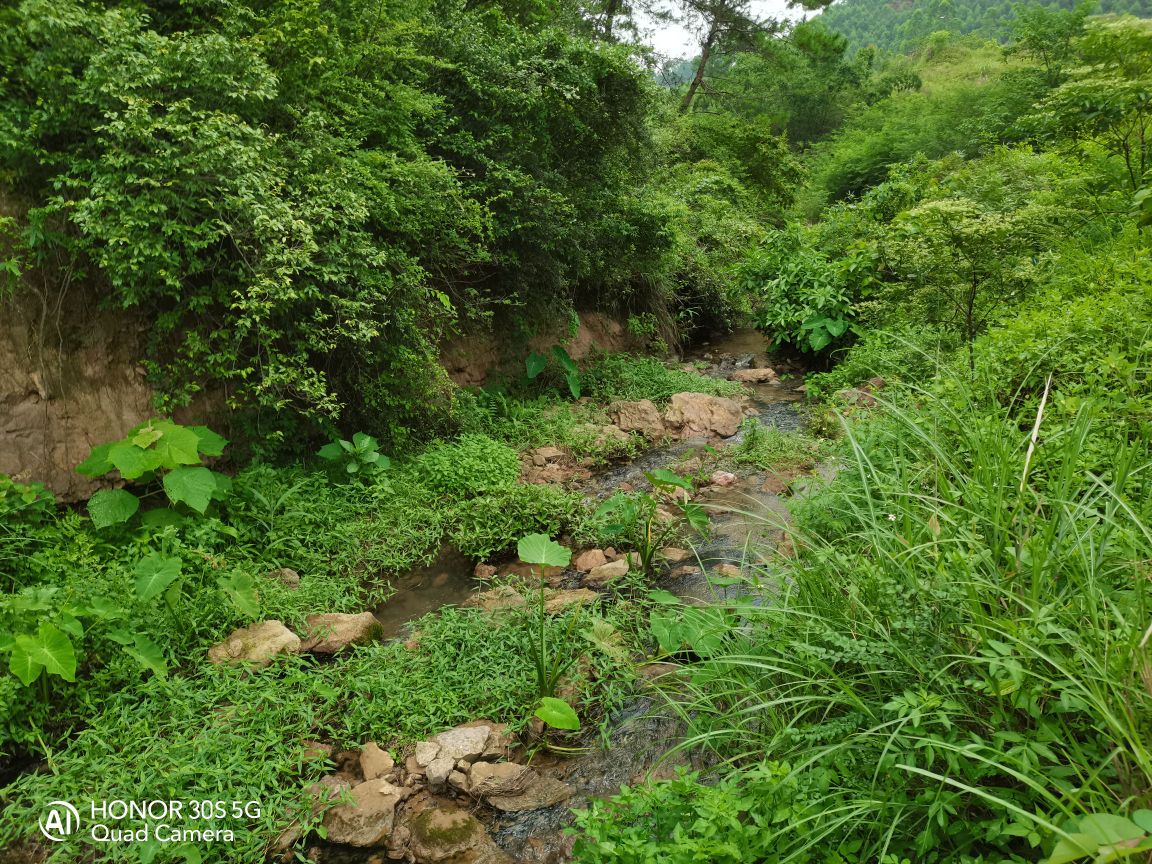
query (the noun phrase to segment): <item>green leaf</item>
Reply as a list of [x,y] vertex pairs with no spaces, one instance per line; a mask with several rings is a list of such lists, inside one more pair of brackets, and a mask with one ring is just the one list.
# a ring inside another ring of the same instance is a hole
[[135,660],[145,669],[151,671],[161,679],[166,678],[168,669],[166,659],[162,649],[144,635],[135,633],[132,647],[125,647],[125,652]]
[[222,455],[229,441],[205,426],[193,426],[189,428],[198,436],[198,451],[205,456],[217,457]]
[[574,372],[568,372],[565,377],[571,394],[574,399],[579,399],[581,395],[581,382],[579,374]]
[[681,506],[681,511],[686,521],[691,528],[698,533],[703,534],[707,534],[709,527],[709,518],[707,512],[701,505],[693,503],[688,503]]
[[654,486],[665,488],[673,487],[682,489],[691,492],[693,488],[692,481],[667,469],[660,468],[649,472],[645,472],[645,475]]
[[378,443],[375,438],[362,432],[358,432],[353,435],[353,443],[357,451],[361,453],[366,453],[378,449]]
[[568,730],[579,730],[580,726],[579,720],[575,711],[566,701],[553,697],[542,697],[540,705],[535,712],[535,716],[553,728]]
[[1144,834],[1143,829],[1125,817],[1112,814],[1090,814],[1081,818],[1079,822],[1079,828],[1080,832],[1091,837],[1100,846],[1112,845],[1118,842],[1142,838]]
[[131,493],[121,489],[97,491],[88,501],[88,508],[89,514],[95,526],[99,529],[128,521],[138,510],[140,505],[139,499]]
[[193,430],[168,421],[160,421],[153,424],[162,434],[154,446],[160,460],[158,467],[171,468],[181,465],[194,465],[200,462],[199,449],[199,436]]
[[169,508],[157,508],[147,511],[142,514],[140,519],[141,525],[151,528],[162,528],[171,525],[179,525],[185,521],[185,517],[181,514]]
[[1144,809],[1135,811],[1132,815],[1132,821],[1147,833],[1152,834],[1152,810]]
[[552,355],[564,371],[569,375],[578,375],[579,369],[576,363],[562,346],[556,345],[552,347]]
[[27,636],[17,636],[13,641],[9,658],[9,669],[25,687],[31,685],[39,676],[44,666],[34,660],[32,650],[34,640]]
[[254,579],[250,574],[242,572],[235,572],[217,581],[221,589],[229,598],[234,606],[241,614],[250,618],[256,618],[260,613],[259,597]]
[[113,466],[109,459],[109,453],[112,443],[98,445],[92,449],[88,458],[78,465],[75,470],[79,473],[93,477],[99,477],[113,470]]
[[318,453],[319,457],[329,461],[335,461],[341,458],[343,450],[338,442],[331,442],[321,447]]
[[131,480],[136,479],[158,467],[158,460],[154,451],[147,451],[130,442],[124,441],[113,444],[108,452],[108,459],[119,472],[124,479]]
[[547,357],[543,355],[533,351],[528,356],[526,360],[526,375],[529,380],[535,379],[543,372],[547,365]]
[[520,560],[525,563],[545,566],[564,567],[568,565],[571,559],[571,550],[553,541],[546,534],[533,534],[523,538],[518,542],[517,549]]
[[128,441],[132,444],[141,449],[146,449],[156,442],[164,434],[149,423],[136,429]]
[[668,605],[680,605],[683,601],[679,597],[664,589],[657,589],[648,592],[648,597],[652,600],[657,603]]
[[42,666],[49,675],[59,675],[64,681],[76,681],[76,653],[69,638],[46,621],[41,623],[35,638],[28,636],[16,636],[16,645],[29,653],[31,661],[38,666]]
[[215,487],[212,494],[213,500],[224,500],[231,492],[233,485],[231,478],[219,472],[211,471],[215,483]]
[[1066,838],[1062,838],[1054,848],[1050,856],[1045,860],[1045,864],[1066,864],[1094,854],[1098,845],[1086,834],[1073,833]]
[[151,553],[136,564],[135,571],[136,579],[135,585],[137,596],[144,601],[149,601],[165,591],[181,574],[182,562],[180,558],[166,558],[157,553]]
[[177,467],[164,476],[163,485],[168,498],[174,503],[183,502],[198,513],[204,513],[216,491],[217,483],[214,473],[210,469],[202,467]]

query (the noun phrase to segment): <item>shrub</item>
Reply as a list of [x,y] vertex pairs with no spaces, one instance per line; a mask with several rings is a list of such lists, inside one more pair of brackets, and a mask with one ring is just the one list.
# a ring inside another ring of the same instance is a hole
[[453,524],[449,531],[449,539],[463,554],[482,560],[513,547],[517,538],[530,534],[540,533],[555,537],[584,531],[588,515],[587,505],[582,496],[550,485],[517,484],[462,503],[453,511]]
[[662,362],[654,358],[623,354],[603,355],[590,364],[583,374],[585,390],[591,397],[603,401],[648,399],[658,404],[667,403],[676,392],[697,392],[720,396],[735,397],[744,391],[738,383],[666,367]]
[[517,452],[509,446],[484,435],[467,433],[453,442],[440,442],[431,446],[415,460],[415,470],[420,482],[436,493],[462,499],[510,486],[516,482],[521,468]]

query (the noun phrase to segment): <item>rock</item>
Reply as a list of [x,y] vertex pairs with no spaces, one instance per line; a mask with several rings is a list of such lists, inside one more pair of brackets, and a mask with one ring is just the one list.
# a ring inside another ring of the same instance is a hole
[[448,775],[447,784],[458,791],[465,792],[469,792],[468,778],[467,774],[460,770],[454,770]]
[[306,640],[300,650],[326,654],[336,653],[352,645],[368,642],[378,637],[382,629],[380,624],[370,611],[357,614],[335,613],[327,613],[312,615],[306,618]]
[[360,847],[371,847],[381,844],[392,832],[396,808],[402,799],[402,790],[383,780],[370,780],[353,787],[351,791],[352,803],[336,805],[325,814],[324,821],[328,841]]
[[509,731],[506,723],[494,723],[489,726],[491,731],[480,758],[493,761],[507,757],[510,752],[517,742],[516,736]]
[[836,392],[835,397],[852,405],[856,405],[862,407],[870,407],[876,405],[876,398],[862,389],[852,388],[841,390]]
[[365,780],[371,780],[379,778],[390,773],[395,768],[395,762],[389,753],[381,748],[374,742],[368,742],[361,750],[359,761],[360,767]]
[[415,747],[414,758],[417,764],[422,767],[426,766],[436,759],[440,752],[440,744],[435,740],[418,742]]
[[614,579],[622,577],[630,571],[630,563],[628,559],[623,558],[611,562],[605,563],[591,570],[583,580],[583,584],[597,587],[602,586]]
[[533,452],[532,450],[534,463],[537,458],[544,460],[537,464],[545,464],[559,461],[564,458],[566,454],[561,450],[555,447],[548,446],[537,448]]
[[710,477],[710,483],[715,486],[726,487],[734,485],[737,481],[737,476],[733,473],[725,471],[715,471]]
[[241,662],[251,663],[260,666],[267,666],[277,654],[298,653],[301,649],[301,639],[278,620],[272,619],[259,622],[248,627],[234,630],[227,639],[209,648],[208,657],[212,663]]
[[724,563],[715,567],[713,571],[718,576],[729,578],[738,578],[742,576],[742,570],[740,566],[728,563]]
[[280,568],[271,571],[267,574],[269,578],[279,581],[287,587],[294,590],[300,586],[300,577],[296,570],[289,568]]
[[440,749],[437,758],[447,758],[454,764],[458,760],[474,761],[484,752],[491,730],[487,725],[466,727],[458,727],[436,735],[433,740],[439,745]]
[[450,758],[439,756],[426,766],[425,771],[426,780],[430,789],[434,792],[441,790],[446,783],[449,776],[455,769],[455,762]]
[[870,390],[874,391],[883,389],[886,385],[886,380],[880,376],[876,376],[868,379],[867,384]]
[[696,566],[688,564],[683,564],[670,571],[669,576],[673,578],[683,578],[697,575],[701,572],[700,568]]
[[777,375],[773,369],[765,367],[756,369],[747,368],[734,371],[728,375],[728,379],[734,381],[742,383],[767,383],[776,379]]
[[730,437],[738,431],[743,417],[740,404],[735,400],[698,393],[679,393],[672,396],[671,403],[665,412],[664,419],[666,426],[678,430],[681,437],[686,438],[703,435],[716,435],[720,437]]
[[545,599],[545,611],[551,614],[557,613],[571,606],[592,604],[598,601],[599,597],[597,593],[586,588],[547,592]]
[[681,667],[676,664],[664,662],[654,662],[641,665],[637,669],[637,673],[642,680],[651,681],[662,677],[666,675],[677,673],[681,671]]
[[510,762],[491,763],[479,762],[471,768],[468,775],[469,791],[473,796],[485,799],[494,795],[510,796],[522,794],[526,787],[529,774],[536,774],[524,766]]
[[445,861],[454,864],[510,864],[511,859],[499,849],[487,834],[479,820],[464,810],[440,806],[427,808],[408,823],[411,834],[409,849],[416,862],[420,864],[440,864]]
[[612,561],[619,557],[619,553],[617,551],[614,547],[606,547],[603,551],[608,561]]
[[477,563],[473,572],[474,577],[481,580],[491,579],[498,572],[495,566],[484,563]]
[[546,465],[547,461],[541,456],[537,454],[533,453],[531,456],[531,460],[533,465],[538,467],[542,467]]
[[552,806],[570,797],[574,793],[570,786],[549,776],[542,775],[530,768],[510,762],[498,763],[477,763],[469,773],[469,788],[470,794],[483,800],[496,809],[508,812],[516,812]]
[[572,561],[572,567],[576,570],[583,572],[588,572],[608,562],[603,550],[597,549],[590,549],[582,552],[575,556]]
[[599,432],[595,440],[596,444],[602,446],[609,443],[628,444],[631,440],[630,434],[614,425],[606,425],[599,428]]
[[461,604],[463,608],[477,608],[485,612],[494,613],[504,610],[522,607],[526,604],[525,598],[511,586],[502,585],[492,589],[475,594],[470,597]]
[[506,812],[518,812],[539,809],[553,806],[571,797],[575,791],[567,784],[548,776],[539,775],[532,771],[532,776],[527,782],[526,788],[519,794],[511,795],[495,795],[487,797],[486,802],[496,809]]
[[673,547],[664,547],[659,550],[659,556],[670,563],[676,563],[692,558],[692,553],[684,549]]
[[304,748],[302,758],[306,761],[311,761],[326,760],[332,757],[334,746],[321,742],[312,740],[303,742]]
[[661,438],[665,433],[664,424],[658,408],[652,401],[646,399],[632,402],[626,401],[618,401],[611,404],[608,409],[609,413],[617,427],[626,432],[637,432],[649,438]]

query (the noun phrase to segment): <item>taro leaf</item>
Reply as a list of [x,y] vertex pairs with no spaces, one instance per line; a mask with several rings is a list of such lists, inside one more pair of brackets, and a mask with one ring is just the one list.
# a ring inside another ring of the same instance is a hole
[[113,444],[108,452],[108,459],[125,480],[134,480],[158,467],[158,460],[155,451],[145,450],[131,442],[124,441]]
[[649,598],[655,602],[666,605],[677,605],[682,603],[681,599],[667,590],[661,589],[656,589],[648,593]]
[[140,504],[139,499],[131,493],[120,489],[98,491],[88,500],[88,509],[90,517],[97,528],[103,528],[128,521],[138,511]]
[[107,637],[112,641],[120,645],[125,646],[133,644],[135,636],[132,632],[122,628],[115,629],[117,630],[107,632]]
[[1081,818],[1079,822],[1080,832],[1089,836],[1100,846],[1109,846],[1124,841],[1142,839],[1144,835],[1143,829],[1135,823],[1124,817],[1112,814],[1090,814]]
[[606,655],[618,661],[626,661],[628,657],[628,652],[624,645],[621,634],[610,622],[597,618],[593,622],[591,627],[582,634],[590,643]]
[[202,467],[177,467],[164,476],[163,485],[168,498],[174,503],[183,502],[199,513],[204,513],[217,489],[217,483],[214,473],[210,469]]
[[650,614],[649,627],[652,633],[656,638],[662,652],[668,654],[678,651],[682,645],[683,639],[679,624],[680,618],[678,614],[662,611],[654,611]]
[[173,468],[179,465],[194,465],[200,462],[199,449],[199,437],[195,431],[178,425],[170,421],[158,421],[153,426],[163,434],[154,445],[159,459],[159,467]]
[[98,445],[93,448],[88,457],[76,467],[76,471],[87,476],[98,477],[110,472],[114,467],[109,459],[109,453],[112,443]]
[[146,670],[151,670],[155,676],[164,679],[167,675],[167,664],[165,656],[161,648],[145,636],[141,634],[135,634],[132,647],[125,646],[125,652],[135,660]]
[[563,370],[569,375],[577,375],[579,371],[578,366],[565,349],[562,346],[556,345],[552,347],[552,353],[554,357]]
[[709,527],[709,520],[707,512],[700,504],[688,503],[682,506],[681,511],[687,523],[692,529],[701,534],[707,534]]
[[662,487],[676,487],[691,492],[693,488],[692,481],[667,469],[660,468],[650,472],[646,472],[645,475],[650,482],[655,486]]
[[229,441],[205,426],[193,426],[189,427],[198,437],[198,450],[202,455],[214,457],[221,456]]
[[1133,822],[1143,829],[1147,833],[1152,834],[1152,810],[1142,809],[1134,812],[1131,817]]
[[535,712],[535,716],[553,728],[568,730],[579,730],[580,726],[579,720],[574,710],[566,701],[553,697],[542,697],[540,705]]
[[571,557],[571,550],[553,541],[546,534],[533,534],[524,537],[519,541],[517,547],[518,555],[521,561],[528,564],[557,567],[564,567],[569,564]]
[[1045,860],[1045,864],[1066,864],[1095,854],[1098,846],[1088,834],[1073,833],[1061,839],[1054,848],[1050,856]]
[[73,637],[80,638],[84,635],[84,628],[82,623],[70,613],[66,612],[62,612],[59,622],[62,630]]
[[533,351],[528,356],[526,360],[526,375],[529,380],[534,379],[540,375],[546,367],[548,361],[546,356]]
[[219,587],[229,598],[233,605],[241,614],[250,618],[256,618],[260,612],[259,597],[253,577],[249,573],[239,572],[234,572],[229,575],[218,580]]
[[77,662],[75,653],[71,642],[65,634],[49,623],[44,622],[39,625],[37,636],[21,635],[17,636],[10,658],[10,668],[25,685],[31,684],[40,675],[40,670],[44,669],[47,673],[57,675],[67,681],[74,682]]
[[568,372],[565,376],[569,389],[573,399],[579,399],[581,395],[581,381],[578,372]]
[[135,586],[138,597],[144,601],[149,601],[163,592],[180,576],[182,567],[181,558],[166,558],[157,553],[150,553],[135,566],[136,581]]
[[322,458],[329,461],[335,461],[340,459],[342,455],[342,448],[338,442],[332,442],[325,445],[318,451],[318,455]]

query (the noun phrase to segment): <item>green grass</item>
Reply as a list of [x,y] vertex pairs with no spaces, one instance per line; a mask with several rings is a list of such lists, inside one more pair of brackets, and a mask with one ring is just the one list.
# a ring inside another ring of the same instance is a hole
[[605,402],[616,400],[634,401],[648,399],[660,405],[667,403],[676,392],[696,392],[728,397],[738,397],[744,390],[739,383],[667,367],[656,358],[622,354],[610,354],[595,359],[582,374],[585,393],[595,399]]
[[751,465],[763,470],[785,470],[811,466],[820,454],[822,446],[820,441],[800,433],[781,431],[774,426],[766,426],[754,418],[748,418],[742,425],[744,435],[740,442],[732,447],[729,452],[733,461],[740,465]]
[[[695,782],[632,792],[584,817],[585,836],[577,849],[579,862],[689,862],[695,849],[712,847],[716,861],[991,862],[1039,860],[1091,812],[1133,817],[1152,800],[1152,695],[1144,637],[1152,619],[1152,601],[1146,563],[1152,556],[1143,478],[1152,468],[1146,440],[1117,434],[1085,410],[1067,422],[1040,417],[1038,449],[1028,455],[1037,403],[1026,413],[986,401],[957,403],[920,392],[918,408],[879,409],[869,422],[848,427],[848,464],[833,487],[798,510],[798,559],[773,565],[759,576],[782,591],[770,604],[742,610],[745,626],[729,632],[720,650],[692,665],[688,690],[672,699],[692,731],[682,746],[709,750],[726,764],[705,788]],[[1114,453],[1109,479],[1099,479],[1082,459],[1088,442],[1105,435]],[[632,846],[617,840],[641,835],[652,839]]]

